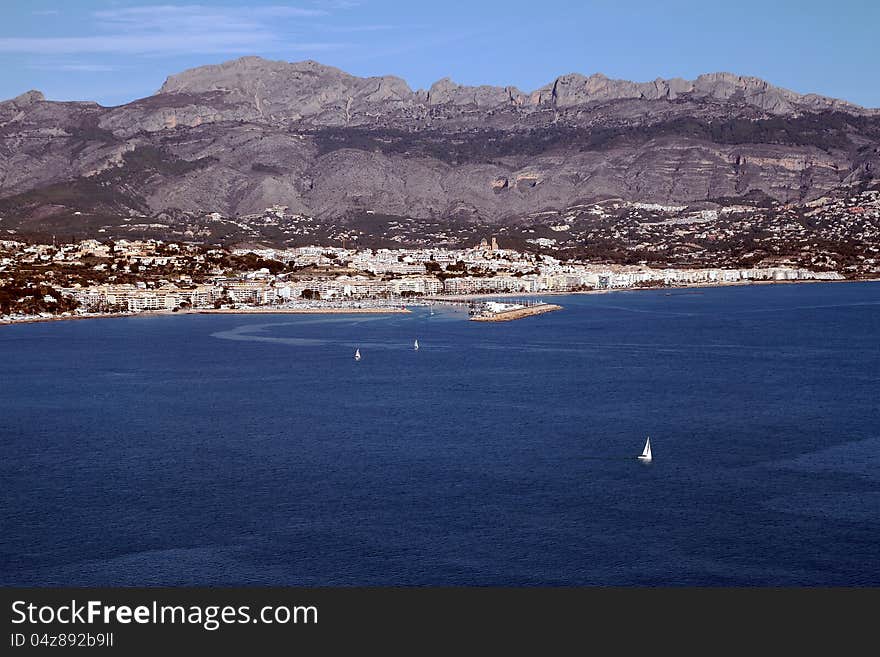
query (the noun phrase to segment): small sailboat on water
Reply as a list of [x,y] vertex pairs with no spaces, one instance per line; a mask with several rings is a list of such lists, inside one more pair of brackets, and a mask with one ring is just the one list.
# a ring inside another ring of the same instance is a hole
[[357,362],[358,361],[361,359],[361,355],[359,349],[359,348],[355,350],[354,358]]
[[648,437],[645,444],[643,451],[637,458],[643,462],[652,462],[652,451],[650,442],[650,438]]
[[414,343],[413,348],[415,351],[419,350],[419,344],[418,339],[415,339]]

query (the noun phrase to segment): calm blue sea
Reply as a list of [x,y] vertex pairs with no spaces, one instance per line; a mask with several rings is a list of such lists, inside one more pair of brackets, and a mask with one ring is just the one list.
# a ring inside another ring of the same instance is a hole
[[[880,283],[852,283],[629,292],[558,298],[565,311],[500,325],[468,322],[462,310],[395,316],[169,316],[0,326],[0,585],[880,585]],[[635,460],[649,434],[655,459],[649,466]]]

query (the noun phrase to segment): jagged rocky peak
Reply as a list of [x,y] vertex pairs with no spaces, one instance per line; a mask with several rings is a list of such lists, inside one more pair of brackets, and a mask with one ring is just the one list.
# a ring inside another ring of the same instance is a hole
[[262,114],[281,113],[305,116],[318,113],[328,109],[348,106],[354,101],[373,103],[395,103],[412,101],[413,93],[405,81],[395,76],[360,78],[333,67],[311,60],[292,63],[266,60],[259,57],[245,57],[225,63],[194,68],[168,78],[158,94],[194,94],[224,91],[231,102],[253,103]]
[[14,98],[11,102],[19,106],[26,106],[38,102],[46,101],[45,95],[41,92],[37,90],[30,90]]
[[[77,210],[158,212],[173,208],[196,212],[209,207],[228,214],[251,213],[281,202],[306,214],[338,218],[368,208],[406,218],[467,215],[493,221],[576,204],[587,198],[619,198],[670,205],[741,196],[755,189],[781,201],[815,197],[842,183],[873,179],[880,168],[877,133],[880,113],[818,96],[802,96],[755,78],[713,72],[690,81],[676,78],[637,82],[571,72],[528,94],[513,87],[464,85],[445,78],[416,93],[398,76],[359,77],[313,61],[290,63],[248,57],[225,63],[197,68],[170,77],[156,95],[113,108],[67,102],[48,102],[36,91],[0,104],[0,149],[15,156],[0,159],[0,209],[58,204],[59,189],[47,187],[72,181],[102,191],[83,202],[82,187],[70,187],[66,208]],[[27,196],[3,207],[2,200],[46,188],[43,196]],[[107,202],[102,183],[111,180],[115,196]],[[836,117],[822,114],[824,109],[841,110]]]
[[445,77],[433,83],[428,91],[426,99],[429,104],[441,104],[451,101],[461,87],[449,77]]
[[[329,113],[336,119],[345,120],[366,111],[368,106],[383,105],[377,111],[412,105],[475,106],[485,108],[509,105],[528,108],[550,105],[560,108],[625,99],[674,100],[685,95],[693,98],[741,104],[776,114],[790,114],[802,109],[822,109],[837,108],[856,112],[864,110],[852,104],[812,94],[804,96],[756,78],[721,72],[701,75],[692,81],[676,78],[640,82],[612,79],[598,72],[588,76],[578,73],[569,73],[530,93],[525,93],[514,87],[459,85],[449,78],[438,80],[426,91],[413,92],[403,79],[391,75],[362,78],[312,60],[297,62],[272,61],[257,57],[245,57],[224,63],[194,68],[168,78],[158,94],[198,94],[222,92],[227,102],[250,105],[262,116],[274,115],[294,118]],[[368,114],[375,115],[377,110],[372,108]]]
[[802,99],[800,95],[789,90],[774,86],[762,79],[746,76],[739,76],[725,71],[700,75],[693,83],[693,91],[697,95],[724,101],[739,98],[746,103],[774,113],[788,113],[794,109],[793,104],[797,104]]
[[504,104],[522,105],[529,97],[517,88],[512,86],[502,87],[486,85],[475,86],[459,85],[450,78],[446,77],[434,83],[427,93],[418,95],[420,100],[430,105],[441,105],[445,104],[460,105],[474,105],[480,107],[494,107]]
[[[802,109],[841,109],[852,112],[861,112],[865,109],[847,102],[814,94],[803,95],[775,86],[759,78],[719,72],[701,75],[693,81],[680,78],[660,78],[647,82],[635,82],[610,78],[600,72],[588,76],[578,73],[566,74],[526,95],[511,87],[504,89],[514,91],[506,96],[500,88],[490,88],[496,90],[495,97],[500,101],[531,105],[551,105],[561,108],[625,99],[674,100],[685,95],[698,99],[710,99],[723,102],[734,102],[755,107],[767,112],[778,114],[790,114]],[[431,93],[430,98],[443,98],[448,101],[462,96],[462,89],[447,79],[436,83],[438,93]]]
[[0,101],[0,125],[4,125],[8,121],[17,119],[27,115],[31,115],[41,107],[44,107],[50,103],[44,103],[46,97],[40,92],[35,90],[31,90],[12,99],[4,101]]
[[802,95],[771,84],[762,79],[722,72],[701,75],[694,81],[677,78],[666,79],[660,78],[642,83],[612,79],[600,73],[587,76],[577,73],[572,73],[560,76],[552,83],[540,88],[531,94],[532,101],[537,104],[551,103],[560,108],[620,99],[673,100],[687,94],[693,97],[721,101],[735,102],[755,107],[767,112],[778,114],[795,113],[799,108],[814,109],[843,109],[853,112],[864,111],[858,105],[814,94]]
[[168,77],[158,93],[196,93],[214,91],[250,91],[257,85],[264,85],[270,81],[283,81],[287,82],[320,78],[354,78],[340,69],[321,64],[312,60],[297,62],[274,61],[255,56],[248,56],[218,64],[196,67]]

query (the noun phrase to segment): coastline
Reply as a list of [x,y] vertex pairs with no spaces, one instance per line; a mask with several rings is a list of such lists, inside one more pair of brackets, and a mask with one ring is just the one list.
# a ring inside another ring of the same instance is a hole
[[269,309],[256,307],[243,309],[194,309],[179,312],[186,314],[403,314],[413,312],[405,307],[374,307],[352,308],[337,308],[333,307],[323,308],[291,308]]
[[41,317],[32,317],[10,320],[0,320],[0,326],[7,326],[23,324],[85,320],[148,317],[172,315],[213,314],[403,314],[413,312],[405,307],[380,307],[346,308],[331,307],[325,308],[259,308],[255,307],[240,309],[198,309],[180,310],[176,312],[172,310],[150,310],[128,313],[107,313],[80,315]]
[[161,311],[144,311],[136,313],[107,313],[80,315],[41,317],[30,317],[21,319],[5,320],[0,320],[0,326],[9,326],[23,324],[88,320],[101,319],[112,319],[128,317],[136,317],[169,314],[172,312],[163,310]]
[[423,301],[459,302],[482,299],[562,296],[581,295],[597,295],[621,292],[629,292],[647,290],[663,290],[670,291],[692,289],[710,289],[720,287],[742,287],[762,285],[818,284],[823,283],[857,283],[880,282],[880,278],[867,278],[863,279],[845,279],[829,280],[815,279],[793,280],[763,280],[709,283],[704,282],[670,286],[659,285],[571,291],[513,292],[505,292],[478,294],[450,295],[433,295],[422,297]]
[[[101,319],[112,319],[130,317],[146,317],[176,314],[182,315],[199,314],[403,314],[412,312],[407,307],[370,307],[348,308],[341,307],[279,308],[268,308],[256,307],[237,309],[223,309],[203,308],[174,311],[165,309],[161,310],[151,310],[129,313],[111,313],[42,317],[29,317],[20,319],[0,320],[0,327],[23,324]],[[625,287],[596,290],[528,292],[506,292],[483,294],[455,295],[432,295],[412,299],[417,305],[426,302],[448,302],[459,303],[482,299],[567,296],[572,295],[595,295],[646,290],[665,290],[671,293],[677,290],[712,289],[717,287],[833,283],[880,283],[880,278],[821,280],[816,279],[800,280],[718,282],[709,284],[700,283],[672,286],[649,286]]]

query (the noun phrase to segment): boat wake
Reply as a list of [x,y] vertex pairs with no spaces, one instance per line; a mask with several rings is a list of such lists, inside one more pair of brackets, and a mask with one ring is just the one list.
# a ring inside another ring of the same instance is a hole
[[272,324],[261,324],[240,326],[229,330],[212,333],[211,337],[227,340],[239,341],[272,343],[296,346],[314,346],[328,344],[328,340],[323,339],[284,337],[276,337],[265,335],[254,335],[251,333],[265,331],[267,327],[278,326],[279,324],[274,323]]
[[[342,340],[336,340],[320,338],[279,337],[265,334],[272,328],[281,326],[296,325],[301,325],[301,322],[274,322],[272,323],[249,324],[210,334],[212,338],[245,342],[257,342],[304,347],[311,347],[329,345],[336,345],[354,348],[368,348],[372,350],[419,350],[420,346],[417,339],[414,343],[398,342],[378,342]],[[450,345],[436,344],[429,344],[431,350],[450,348]]]

